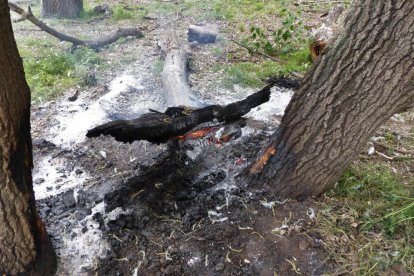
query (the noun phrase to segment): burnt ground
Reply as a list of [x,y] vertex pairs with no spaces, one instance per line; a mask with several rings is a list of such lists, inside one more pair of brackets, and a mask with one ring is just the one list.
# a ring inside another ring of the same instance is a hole
[[[58,275],[318,275],[337,272],[339,268],[326,249],[315,218],[318,213],[318,205],[311,199],[301,202],[268,197],[266,191],[252,189],[236,177],[264,146],[280,120],[284,109],[276,103],[288,101],[292,91],[276,87],[271,104],[260,107],[247,116],[246,126],[239,128],[241,135],[229,142],[221,145],[211,144],[205,139],[172,145],[156,145],[143,141],[137,141],[131,144],[122,144],[107,136],[85,140],[86,129],[112,119],[136,117],[147,111],[148,107],[161,110],[165,107],[159,74],[153,69],[163,57],[158,46],[159,39],[171,29],[176,29],[179,36],[185,39],[185,30],[189,24],[200,23],[195,17],[172,14],[149,16],[147,20],[139,23],[144,30],[145,38],[137,40],[127,39],[103,49],[100,53],[110,66],[96,73],[98,85],[91,87],[77,87],[46,103],[34,105],[32,111],[32,133],[34,141],[34,184],[39,212],[46,225],[58,257]],[[222,37],[215,45],[200,45],[192,49],[192,65],[189,80],[196,95],[207,102],[222,104],[241,99],[255,90],[236,87],[230,90],[216,86],[222,73],[205,70],[215,64],[215,49],[228,47],[224,33],[226,22],[213,22],[219,29]],[[88,22],[65,21],[61,23],[52,20],[53,26],[63,28],[70,33],[96,37],[113,29],[113,22],[108,19]],[[26,22],[15,26],[15,35],[42,39],[45,35]],[[128,22],[120,22],[117,26],[129,26]],[[78,90],[79,96],[68,100]]]
[[[75,191],[71,189],[58,195],[38,201],[39,209],[57,248],[65,245],[63,234],[73,240],[76,236],[96,230],[101,232],[108,245],[100,261],[95,262],[93,267],[86,267],[79,271],[87,275],[132,275],[135,271],[144,275],[192,275],[199,273],[206,275],[275,275],[294,275],[300,272],[305,275],[320,275],[334,270],[333,264],[325,263],[327,255],[322,246],[320,236],[314,231],[313,202],[280,201],[266,197],[266,192],[252,189],[234,180],[233,176],[239,173],[252,159],[260,148],[265,145],[271,131],[264,131],[256,135],[243,136],[222,146],[197,142],[190,146],[203,149],[193,161],[183,152],[186,145],[158,150],[158,155],[147,156],[145,160],[137,160],[131,163],[116,159],[118,155],[127,156],[132,152],[125,152],[122,147],[105,159],[94,157],[94,147],[88,152],[77,150],[66,152],[44,143],[35,147],[37,156],[44,150],[47,154],[66,155],[66,166],[80,166],[89,173],[96,184]],[[123,175],[124,180],[112,175],[113,168],[130,171],[129,175]],[[112,219],[105,215],[118,208],[125,210]],[[117,143],[103,145],[107,151],[116,150]],[[128,148],[139,151],[141,142],[136,142]],[[93,209],[102,202],[106,206],[99,211]],[[83,237],[77,242],[86,242]]]

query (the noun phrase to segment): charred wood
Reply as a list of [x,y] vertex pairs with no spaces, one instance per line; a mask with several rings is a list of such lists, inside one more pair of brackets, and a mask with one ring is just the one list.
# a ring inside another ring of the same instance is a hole
[[193,161],[187,157],[183,151],[177,151],[173,149],[160,155],[156,160],[155,164],[148,167],[142,168],[142,173],[126,180],[123,185],[104,195],[104,200],[107,212],[111,211],[117,207],[132,203],[137,201],[141,202],[146,201],[152,208],[163,202],[160,198],[176,192],[182,189],[187,183],[191,183],[191,179],[195,176],[195,169],[192,163]]
[[271,87],[275,86],[277,82],[272,82],[261,90],[240,101],[223,106],[219,105],[213,105],[198,109],[194,109],[187,107],[170,107],[164,113],[158,112],[147,113],[136,119],[130,120],[120,120],[112,121],[89,130],[86,135],[88,138],[97,137],[101,135],[109,135],[113,137],[118,141],[131,143],[136,140],[146,140],[155,143],[162,143],[167,141],[172,138],[183,135],[197,126],[207,122],[218,122],[216,123],[229,122],[238,119],[249,112],[253,108],[258,106],[268,101],[270,97]]

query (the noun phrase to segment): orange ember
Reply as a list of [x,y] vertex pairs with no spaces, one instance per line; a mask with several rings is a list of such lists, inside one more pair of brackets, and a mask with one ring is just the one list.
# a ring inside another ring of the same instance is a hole
[[250,169],[250,173],[257,173],[263,169],[263,168],[267,163],[271,156],[275,155],[276,151],[276,150],[273,146],[269,146],[265,151],[262,156],[258,159]]
[[179,140],[180,140],[199,139],[204,137],[208,135],[208,134],[217,130],[217,127],[209,127],[190,132],[184,135],[177,136],[176,138]]

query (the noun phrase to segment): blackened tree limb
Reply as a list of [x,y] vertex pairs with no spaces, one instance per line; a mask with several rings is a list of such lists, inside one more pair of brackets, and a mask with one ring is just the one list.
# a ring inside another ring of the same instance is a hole
[[223,106],[217,105],[213,105],[198,109],[191,110],[183,108],[182,115],[177,116],[177,112],[171,112],[179,108],[170,108],[164,113],[155,112],[145,114],[138,118],[133,120],[116,120],[96,127],[88,131],[86,136],[90,138],[102,135],[109,135],[115,137],[116,141],[127,142],[132,142],[136,140],[145,140],[156,143],[166,142],[170,138],[182,135],[203,123],[215,121],[220,122],[226,122],[235,120],[248,113],[251,109],[260,105],[268,101],[270,97],[271,89],[277,82],[273,82],[259,91],[240,101]]
[[91,40],[82,40],[75,37],[70,36],[60,32],[50,27],[33,15],[30,6],[27,11],[26,11],[20,7],[10,2],[8,4],[11,10],[21,15],[21,18],[16,21],[22,21],[27,19],[42,30],[55,37],[62,41],[70,42],[75,46],[85,46],[96,50],[100,48],[115,42],[119,39],[123,37],[133,36],[139,38],[143,37],[143,33],[137,28],[120,28],[115,32],[105,37],[99,39]]

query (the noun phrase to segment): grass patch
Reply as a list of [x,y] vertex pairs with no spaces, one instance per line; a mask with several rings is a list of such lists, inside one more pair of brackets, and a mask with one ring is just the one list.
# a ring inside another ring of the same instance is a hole
[[55,40],[49,39],[40,40],[36,39],[25,38],[17,40],[19,51],[23,61],[26,79],[31,89],[33,102],[38,102],[50,99],[58,95],[64,90],[77,85],[86,85],[88,72],[93,68],[102,63],[101,57],[95,52],[87,48],[79,48],[72,54],[65,52]]
[[359,275],[376,275],[386,272],[395,264],[400,264],[410,272],[414,274],[414,193],[412,184],[408,185],[402,183],[400,177],[392,171],[390,166],[382,164],[363,164],[354,167],[345,172],[335,189],[327,194],[326,200],[320,204],[320,211],[318,217],[318,227],[326,248],[337,263],[344,269]]
[[311,64],[309,49],[305,47],[285,55],[281,56],[282,59],[287,60],[286,64],[270,61],[265,61],[261,63],[244,62],[232,65],[224,65],[224,74],[225,72],[224,85],[227,87],[237,84],[244,87],[251,86],[261,86],[267,78],[275,76],[287,75],[291,72],[296,72],[301,73],[307,71]]
[[160,76],[162,72],[164,67],[164,63],[161,59],[157,58],[155,61],[152,70],[153,68],[153,72],[155,76]]
[[212,8],[214,19],[225,20],[232,22],[244,22],[247,20],[252,20],[259,17],[268,15],[277,12],[284,5],[289,4],[294,1],[268,1],[264,3],[260,1],[248,0],[241,0],[237,1],[231,0],[226,0],[222,1],[218,0],[214,0],[213,3]]
[[118,5],[113,8],[113,12],[112,17],[115,21],[128,20],[133,19],[135,16],[136,18],[135,12],[131,10],[127,10],[123,7]]

